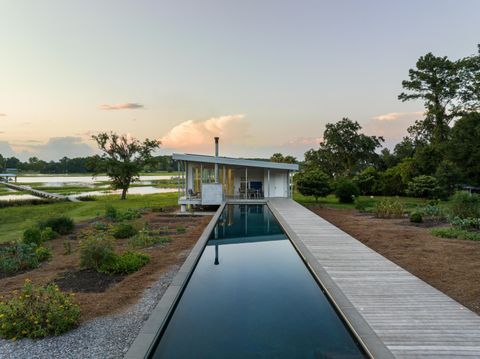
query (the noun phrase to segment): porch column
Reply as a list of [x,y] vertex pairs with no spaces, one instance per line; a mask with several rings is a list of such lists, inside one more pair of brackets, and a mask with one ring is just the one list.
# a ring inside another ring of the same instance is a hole
[[244,195],[246,200],[248,197],[248,169],[246,166],[245,171],[245,193]]
[[268,169],[267,172],[267,182],[268,188],[267,193],[269,199],[270,197],[270,169]]
[[184,182],[185,195],[188,199],[189,198],[188,193],[188,189],[187,191],[188,185],[188,163],[189,162],[185,161],[185,184]]

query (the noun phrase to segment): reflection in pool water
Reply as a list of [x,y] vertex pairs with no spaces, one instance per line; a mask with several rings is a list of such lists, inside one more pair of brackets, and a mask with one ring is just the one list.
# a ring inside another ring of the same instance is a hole
[[153,353],[152,358],[364,358],[364,355],[316,282],[267,206],[261,205],[227,205],[217,223],[193,273]]

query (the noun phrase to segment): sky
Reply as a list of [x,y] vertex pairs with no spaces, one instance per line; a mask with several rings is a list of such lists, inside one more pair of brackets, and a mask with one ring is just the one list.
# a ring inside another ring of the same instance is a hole
[[220,136],[220,154],[225,156],[268,157],[276,151],[303,159],[303,153],[310,148],[317,148],[326,125],[346,117],[359,122],[366,134],[383,136],[390,148],[406,134],[406,128],[423,114],[422,102],[401,103],[397,98],[403,81],[419,57],[429,52],[454,59],[474,54],[480,39],[480,0],[404,0],[400,1],[370,0],[290,0],[178,0],[172,1],[78,0],[0,0],[0,154],[25,158],[36,156],[47,160],[93,154],[96,150],[90,135],[105,131],[128,133],[137,138],[155,138],[162,141],[160,153],[183,152],[213,154],[213,136]]

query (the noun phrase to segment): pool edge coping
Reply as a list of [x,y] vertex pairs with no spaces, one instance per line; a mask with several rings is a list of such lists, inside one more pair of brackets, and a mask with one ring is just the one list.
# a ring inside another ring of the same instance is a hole
[[276,218],[303,260],[324,290],[328,298],[352,333],[366,353],[372,358],[396,358],[393,354],[387,347],[342,291],[331,277],[301,240],[288,223],[270,201],[267,201],[267,205]]
[[212,231],[227,202],[225,201],[220,206],[202,233],[184,262],[155,307],[149,315],[148,319],[144,322],[138,334],[123,357],[125,359],[141,359],[146,358],[150,355],[156,341],[166,325],[170,316],[190,277],[200,257]]

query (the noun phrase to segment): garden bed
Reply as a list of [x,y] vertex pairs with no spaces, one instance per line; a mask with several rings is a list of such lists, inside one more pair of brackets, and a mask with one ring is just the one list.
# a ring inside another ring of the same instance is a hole
[[[81,270],[80,265],[80,252],[79,247],[82,236],[81,232],[98,219],[77,224],[74,233],[51,240],[45,243],[52,251],[52,258],[37,268],[0,279],[0,294],[8,298],[14,290],[19,290],[27,278],[39,285],[55,282],[60,286],[62,290],[75,292],[76,302],[80,305],[82,322],[101,316],[117,313],[137,302],[144,290],[149,287],[163,275],[171,266],[182,264],[188,254],[209,221],[211,217],[185,216],[176,216],[171,213],[155,212],[147,212],[135,220],[139,224],[147,223],[150,230],[168,232],[169,241],[138,250],[149,255],[151,261],[138,271],[129,275],[113,275],[98,273],[91,270]],[[129,239],[116,239],[115,244],[115,251],[121,253],[128,250]],[[66,254],[65,243],[70,243],[71,254]],[[66,238],[80,238],[75,240]]]
[[311,207],[314,212],[354,237],[369,247],[459,302],[480,315],[480,252],[480,242],[436,237],[430,234],[430,229],[410,223],[408,219],[381,219],[362,214],[355,210]]

